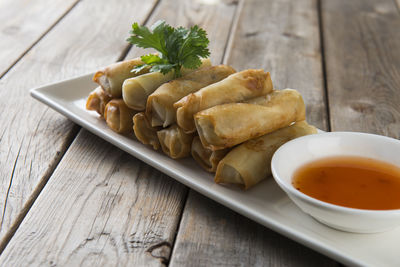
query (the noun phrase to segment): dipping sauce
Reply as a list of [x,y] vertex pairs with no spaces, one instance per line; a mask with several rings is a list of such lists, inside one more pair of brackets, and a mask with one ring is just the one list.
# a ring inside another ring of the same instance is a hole
[[298,190],[307,195],[322,201],[346,207],[362,209],[379,210],[400,209],[400,168],[391,164],[377,160],[360,157],[341,157],[330,157],[311,162],[299,168],[294,174],[292,182],[293,186]]

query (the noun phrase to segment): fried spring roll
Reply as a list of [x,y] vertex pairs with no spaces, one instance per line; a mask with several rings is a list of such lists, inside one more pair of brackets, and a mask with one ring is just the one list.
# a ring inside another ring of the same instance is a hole
[[118,133],[128,133],[133,131],[133,124],[132,117],[137,112],[129,108],[128,108],[122,99],[114,99],[107,103],[105,108],[104,117],[108,126],[113,130]]
[[111,99],[111,97],[107,94],[106,94],[104,90],[99,86],[93,91],[89,94],[86,104],[86,109],[88,110],[92,110],[96,111],[102,118],[104,115],[104,111],[107,104]]
[[181,98],[206,86],[219,81],[227,77],[236,71],[232,68],[225,65],[221,65],[217,66],[212,66],[199,69],[180,78],[171,81],[162,85],[153,93],[148,97],[146,107],[146,115],[150,120],[152,126],[161,126],[166,127],[176,122],[176,111],[173,104]]
[[[124,100],[128,107],[140,111],[145,110],[147,98],[151,94],[160,86],[164,83],[172,80],[175,73],[171,71],[165,75],[159,72],[154,72],[141,75],[136,77],[130,78],[125,80],[122,86],[122,95]],[[210,59],[203,59],[201,67],[208,67],[212,65]],[[189,69],[182,69],[182,75],[186,75],[195,70]]]
[[205,87],[198,91],[190,94],[178,101],[174,106],[177,110],[177,124],[187,132],[192,132],[196,131],[193,115],[202,110],[221,104],[240,102],[252,98],[270,93],[273,89],[273,86],[269,72],[265,73],[262,69],[249,69],[233,74],[226,78],[218,82]]
[[215,106],[199,112],[194,116],[196,127],[202,143],[204,147],[214,150],[222,149],[236,145],[250,139],[258,137],[284,127],[288,126],[293,122],[305,120],[305,107],[304,102],[300,94],[296,90],[288,89],[279,91],[275,91],[265,96],[256,98],[254,101],[249,101],[246,103],[233,103]]
[[150,123],[143,112],[142,112],[135,114],[133,118],[133,129],[136,136],[138,140],[144,144],[152,146],[154,150],[158,150],[160,147],[160,143],[157,135],[157,131],[161,129],[159,129],[151,126]]
[[192,142],[191,150],[191,154],[194,159],[199,163],[199,165],[209,172],[215,172],[217,168],[217,166],[220,161],[229,151],[229,149],[225,149],[213,151],[202,146],[199,136],[195,136]]
[[157,135],[161,145],[163,152],[173,159],[177,159],[185,157],[190,155],[191,146],[194,134],[187,134],[180,128],[175,124],[174,124],[169,127],[165,129],[158,131]]
[[123,99],[129,108],[141,111],[145,110],[146,104],[147,99],[149,95],[155,91],[160,85],[173,79],[173,72],[170,72],[165,75],[159,72],[152,72],[135,77],[131,78],[125,80],[122,86],[122,93]]
[[304,121],[302,121],[257,138],[249,140],[233,149],[219,162],[215,177],[215,183],[237,184],[246,189],[248,189],[271,175],[271,170],[270,163],[273,155],[278,148],[285,143],[291,140],[301,136],[317,133],[317,129],[313,126],[309,125]]
[[148,72],[148,69],[144,69],[139,73],[130,72],[135,66],[143,64],[140,58],[136,58],[129,60],[123,61],[112,64],[98,71],[94,74],[93,81],[99,84],[103,89],[107,93],[114,98],[122,98],[122,85],[125,79],[137,76]]

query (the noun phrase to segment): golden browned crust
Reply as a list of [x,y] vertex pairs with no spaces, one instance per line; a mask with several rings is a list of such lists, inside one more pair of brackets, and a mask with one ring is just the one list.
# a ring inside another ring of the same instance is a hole
[[215,182],[229,184],[239,184],[243,189],[248,189],[271,175],[270,162],[275,151],[283,144],[295,138],[306,135],[318,133],[315,127],[307,124],[305,121],[300,121],[292,125],[254,139],[249,140],[231,150],[220,162],[218,165],[215,177]]
[[191,154],[192,156],[200,166],[204,168],[206,171],[211,172],[215,172],[217,168],[217,166],[220,161],[229,151],[229,149],[225,149],[221,150],[213,151],[202,146],[202,144],[199,137],[195,136],[192,143],[191,150]]
[[170,157],[174,159],[184,158],[190,155],[191,146],[194,134],[187,134],[180,128],[175,124],[174,124],[169,127],[164,129],[157,132],[157,135],[161,145],[163,152]]
[[86,109],[96,111],[102,118],[104,115],[104,111],[107,104],[111,99],[111,97],[104,92],[105,91],[100,88],[102,87],[98,87],[90,93],[87,100],[86,105]]
[[157,135],[157,131],[161,129],[153,127],[150,124],[150,123],[143,112],[141,112],[134,115],[133,120],[133,128],[135,135],[139,141],[143,143],[143,144],[150,145],[152,146],[154,150],[158,150],[160,147],[160,143]]
[[107,104],[105,108],[104,117],[108,126],[113,130],[118,133],[128,133],[133,132],[133,124],[132,117],[137,112],[129,108],[128,108],[122,99],[113,99]]
[[93,81],[99,84],[105,92],[114,98],[120,98],[122,95],[122,85],[125,79],[129,78],[146,73],[149,69],[143,69],[140,73],[136,73],[130,72],[134,67],[143,63],[140,58],[136,58],[127,60],[115,63],[108,66],[96,72],[93,77]]
[[181,99],[181,98],[206,86],[219,81],[229,76],[234,71],[231,67],[223,65],[215,66],[201,68],[182,77],[171,81],[162,85],[153,93],[148,97],[146,107],[146,115],[150,119],[152,126],[161,126],[166,127],[176,122],[176,108],[174,107],[174,103]]
[[198,112],[205,109],[222,104],[239,102],[259,96],[269,94],[273,89],[272,81],[269,74],[260,69],[251,69],[232,74],[219,82],[209,85],[194,93],[190,94],[173,105],[177,110],[177,124],[187,132],[195,132],[195,125],[193,116]]
[[199,112],[194,116],[197,129],[201,140],[204,146],[213,150],[217,150],[233,146],[245,141],[268,133],[289,125],[294,122],[304,120],[305,118],[305,106],[301,96],[296,90],[287,89],[280,91],[275,91],[273,97],[265,98],[265,105],[248,103],[233,103],[216,106]]

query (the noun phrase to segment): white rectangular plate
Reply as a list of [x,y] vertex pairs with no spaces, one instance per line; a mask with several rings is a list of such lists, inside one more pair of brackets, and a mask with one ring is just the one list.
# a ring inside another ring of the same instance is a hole
[[338,231],[322,225],[296,207],[272,179],[268,179],[255,187],[245,192],[236,188],[221,186],[214,183],[212,175],[204,171],[191,159],[173,160],[162,154],[153,150],[148,146],[143,145],[137,141],[118,134],[109,129],[104,122],[93,112],[85,111],[86,96],[97,86],[91,81],[92,74],[83,76],[31,90],[31,95],[35,98],[54,109],[88,130],[141,160],[154,167],[189,187],[239,213],[265,226],[313,249],[348,265],[377,266],[400,266],[400,228],[380,234],[355,234]]

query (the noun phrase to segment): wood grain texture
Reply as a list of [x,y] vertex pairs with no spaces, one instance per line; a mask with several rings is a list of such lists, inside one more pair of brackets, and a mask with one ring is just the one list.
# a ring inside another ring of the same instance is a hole
[[174,239],[175,227],[179,219],[185,194],[185,187],[136,159],[82,129],[31,209],[17,233],[1,256],[0,266],[25,266],[28,262],[30,266],[120,266],[158,266],[169,257],[171,245]]
[[[248,219],[193,191],[190,191],[184,214],[171,261],[170,267],[179,266],[308,266],[339,266],[329,259],[274,232]],[[185,215],[190,213],[190,217]]]
[[[64,117],[53,111],[29,96],[29,89],[38,85],[53,82],[93,71],[101,66],[116,61],[126,44],[125,40],[133,15],[139,21],[144,21],[156,1],[147,1],[143,5],[140,0],[134,1],[129,0],[121,1],[116,5],[107,1],[89,0],[80,3],[31,50],[0,81],[0,97],[5,100],[0,108],[0,123],[1,127],[0,140],[0,209],[2,213],[0,235],[2,239],[10,227],[14,230],[26,211],[41,189],[76,134],[77,130],[76,126]],[[1,248],[9,237],[9,233],[1,243]],[[110,15],[105,17],[107,9]],[[118,12],[118,18],[112,15]],[[78,20],[80,25],[75,25]],[[137,7],[132,8],[136,3]]]
[[249,0],[244,2],[243,8],[239,17],[233,38],[225,62],[240,70],[252,68],[263,68],[271,73],[271,77],[275,88],[279,89],[290,88],[296,89],[303,95],[307,108],[307,121],[321,129],[328,130],[328,124],[324,98],[324,83],[322,69],[318,18],[317,1],[313,0],[289,1],[290,0],[276,1]]
[[[117,149],[113,148],[82,130],[70,147],[58,166],[57,169],[0,257],[0,265],[19,266],[28,261],[32,265],[129,265],[141,266],[154,265],[161,265],[169,260],[170,251],[186,197],[187,189],[161,174]],[[159,19],[165,19],[169,22],[181,25],[190,25],[193,21],[208,29],[211,36],[216,31],[220,31],[219,41],[214,44],[214,56],[220,61],[226,44],[229,33],[222,32],[230,27],[236,6],[225,2],[215,5],[209,5],[199,2],[187,6],[187,1],[183,0],[177,5],[175,0],[160,1],[151,18],[150,23]],[[128,56],[138,56],[133,49]],[[225,18],[226,14],[231,14],[230,20]],[[220,28],[211,27],[218,23]],[[218,17],[219,11],[224,15]],[[178,20],[176,14],[180,14]]]
[[80,0],[54,1],[50,0],[26,1],[22,0],[2,0],[0,3],[0,32],[0,77],[29,49],[63,16]]
[[349,130],[382,134],[396,138],[400,138],[400,54],[400,13],[392,0],[368,1],[322,1],[322,13],[327,76],[327,84],[332,130]]
[[[276,88],[282,88],[289,87],[298,89],[303,95],[307,103],[308,121],[323,129],[327,129],[327,116],[325,108],[318,21],[317,2],[312,0],[296,1],[274,1],[253,0],[242,2],[241,9],[229,50],[225,58],[226,62],[240,70],[250,68],[263,68],[271,72],[272,78]],[[199,195],[191,190],[184,210],[180,227],[171,259],[171,266],[337,266],[337,263],[257,224]]]
[[[193,1],[183,1],[179,4],[172,1],[162,1],[157,7],[154,14],[161,13],[158,15],[152,16],[148,24],[151,25],[159,19],[165,19],[170,25],[179,26],[190,27],[194,25],[198,25],[207,31],[208,37],[210,41],[209,47],[213,64],[221,64],[225,52],[226,44],[230,34],[230,30],[238,3],[236,1],[228,0],[217,0],[213,1],[201,0],[195,0]],[[137,56],[143,54],[143,50],[135,47],[133,47],[129,52],[128,57],[132,58]]]

